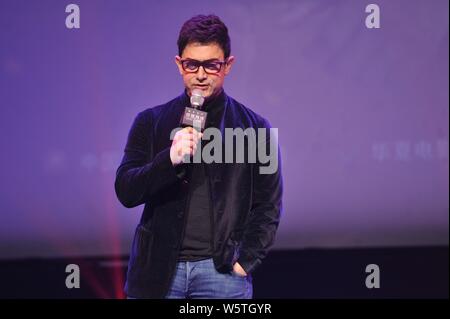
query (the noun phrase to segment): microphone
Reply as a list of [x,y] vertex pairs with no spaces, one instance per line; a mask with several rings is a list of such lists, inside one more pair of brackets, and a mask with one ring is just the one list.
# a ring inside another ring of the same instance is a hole
[[203,96],[202,91],[198,89],[194,89],[191,94],[190,101],[191,107],[186,106],[180,123],[181,127],[186,127],[190,126],[202,132],[205,127],[207,112],[200,110],[204,103],[205,99]]
[[201,107],[203,104],[205,99],[204,98],[202,94],[202,91],[198,89],[194,89],[192,92],[190,100],[192,106],[196,108],[201,108]]

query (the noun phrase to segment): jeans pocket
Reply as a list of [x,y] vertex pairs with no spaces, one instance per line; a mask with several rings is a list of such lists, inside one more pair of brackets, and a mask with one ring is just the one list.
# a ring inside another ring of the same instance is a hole
[[243,278],[243,279],[247,278],[247,275],[242,275],[233,270],[232,273],[232,274],[234,277]]

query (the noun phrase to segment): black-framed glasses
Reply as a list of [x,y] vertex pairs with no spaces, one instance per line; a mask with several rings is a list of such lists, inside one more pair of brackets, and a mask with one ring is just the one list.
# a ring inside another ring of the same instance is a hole
[[227,64],[227,61],[209,60],[201,61],[190,59],[180,60],[183,69],[185,72],[192,73],[196,73],[200,67],[201,66],[202,66],[205,72],[209,74],[216,74],[220,72],[222,68],[222,66]]

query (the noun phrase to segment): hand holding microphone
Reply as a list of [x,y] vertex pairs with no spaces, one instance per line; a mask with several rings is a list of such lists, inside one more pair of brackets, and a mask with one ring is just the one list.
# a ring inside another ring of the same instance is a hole
[[186,156],[193,156],[197,149],[197,144],[201,138],[203,134],[199,132],[192,127],[186,127],[176,133],[173,140],[170,150],[170,158],[174,166],[183,163]]
[[204,104],[204,99],[201,90],[193,90],[190,99],[191,107],[186,107],[180,125],[184,128],[176,133],[173,140],[170,151],[170,156],[173,166],[183,163],[185,158],[194,155],[197,149],[197,144],[203,135],[200,131],[204,129],[207,113],[198,109]]

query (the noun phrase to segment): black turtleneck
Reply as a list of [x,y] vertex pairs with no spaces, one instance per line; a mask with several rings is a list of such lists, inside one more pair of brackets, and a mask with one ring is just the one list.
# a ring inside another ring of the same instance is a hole
[[[189,197],[186,214],[186,223],[184,236],[179,257],[179,261],[196,261],[212,257],[212,231],[211,200],[208,179],[206,175],[206,165],[203,161],[200,163],[192,163],[184,164],[186,167],[187,178],[189,182]],[[202,109],[208,113],[205,127],[217,127],[220,121],[226,102],[226,95],[223,90],[220,94],[210,100],[205,101]],[[189,101],[186,91],[184,98]],[[202,140],[202,147],[205,145]]]

